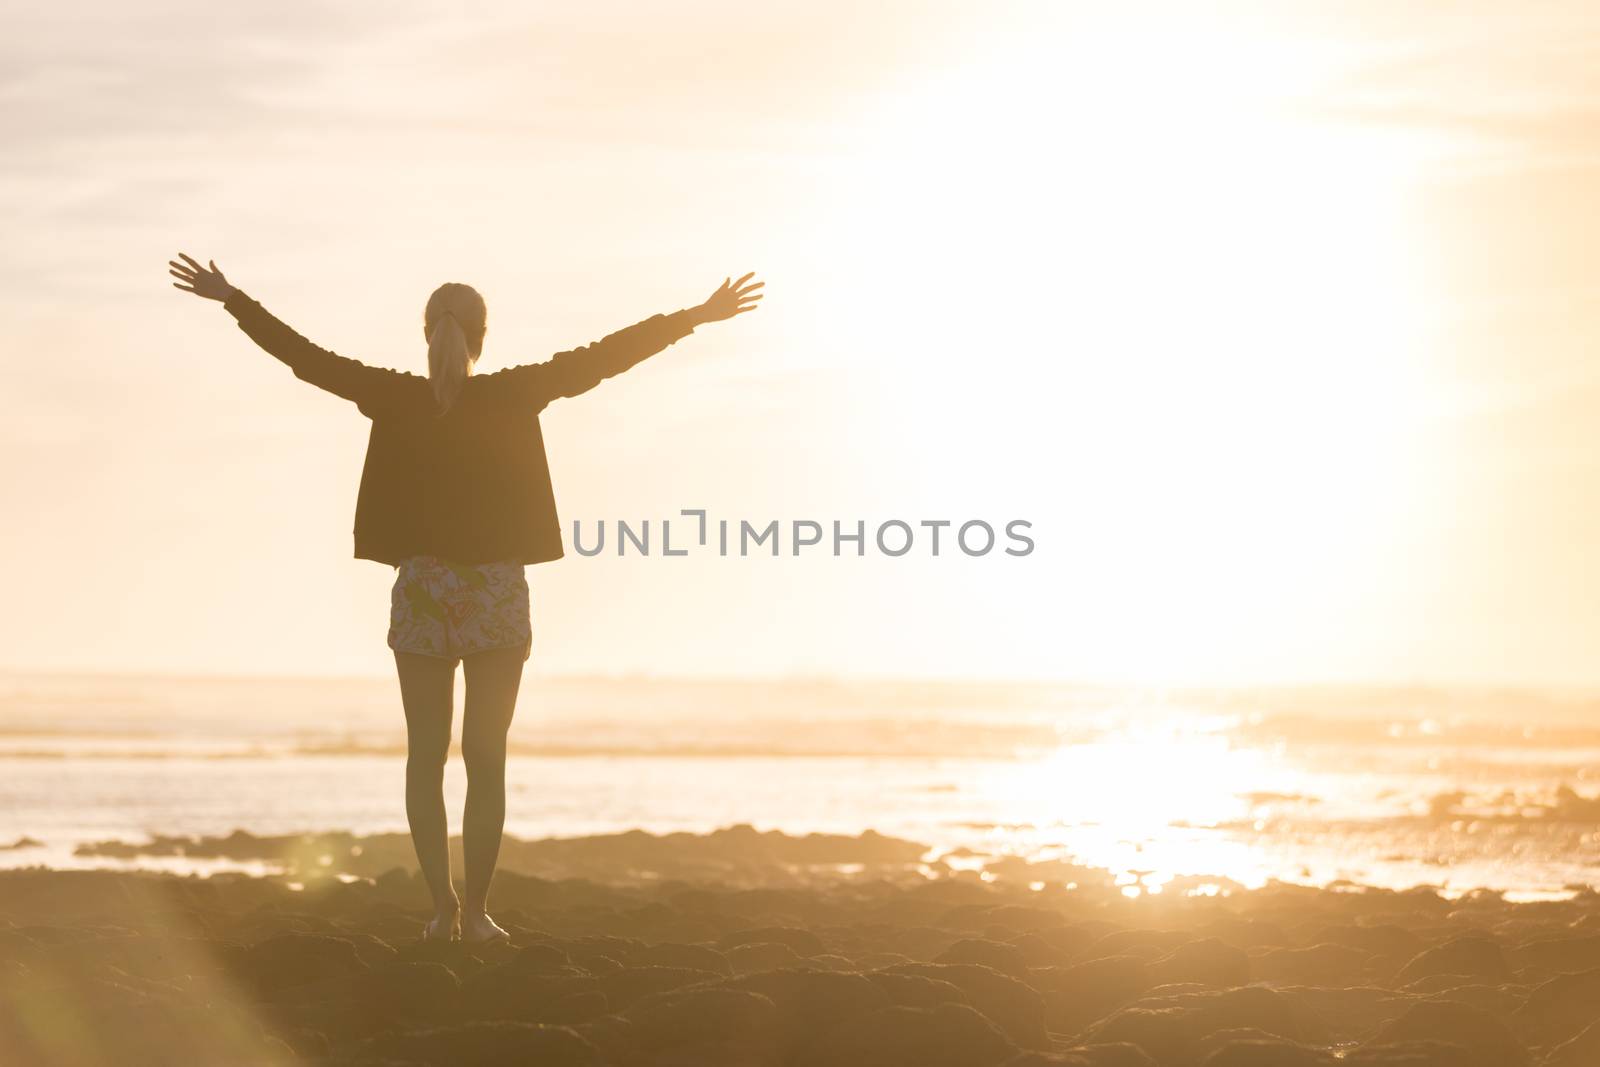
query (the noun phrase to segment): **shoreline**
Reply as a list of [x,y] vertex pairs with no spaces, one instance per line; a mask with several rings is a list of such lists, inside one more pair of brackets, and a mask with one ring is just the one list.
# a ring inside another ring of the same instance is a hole
[[[1318,879],[1305,867],[1299,877],[1270,876],[1243,882],[1224,873],[1126,870],[1091,863],[1055,847],[1025,853],[950,843],[935,845],[871,829],[852,834],[821,831],[798,833],[740,823],[709,830],[652,831],[641,828],[560,836],[531,837],[505,833],[498,869],[541,878],[590,878],[604,882],[647,881],[685,877],[715,877],[733,884],[803,883],[845,876],[918,879],[969,878],[1025,885],[1037,890],[1113,885],[1130,895],[1158,895],[1163,892],[1233,893],[1278,884],[1312,889],[1353,888],[1387,891],[1433,891],[1447,901],[1490,892],[1512,903],[1566,900],[1595,890],[1594,882],[1496,885],[1486,879],[1459,881],[1463,872],[1492,873],[1494,864],[1438,865],[1439,877],[1390,882],[1338,873]],[[397,867],[410,869],[416,861],[408,833],[402,829],[362,833],[340,830],[265,835],[237,828],[228,834],[146,834],[142,840],[117,837],[72,841],[44,841],[26,834],[0,845],[0,869],[151,871],[179,876],[235,873],[304,880],[322,877],[375,878]],[[450,838],[453,861],[460,876],[461,838],[457,833]]]

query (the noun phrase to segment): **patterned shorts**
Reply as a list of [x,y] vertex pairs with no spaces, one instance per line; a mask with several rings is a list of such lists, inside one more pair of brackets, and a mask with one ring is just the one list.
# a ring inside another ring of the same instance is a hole
[[513,559],[484,564],[461,565],[432,555],[414,555],[401,561],[392,590],[388,644],[391,649],[445,658],[454,662],[471,653],[495,648],[520,647],[525,661],[531,652],[531,625],[529,591],[522,563]]

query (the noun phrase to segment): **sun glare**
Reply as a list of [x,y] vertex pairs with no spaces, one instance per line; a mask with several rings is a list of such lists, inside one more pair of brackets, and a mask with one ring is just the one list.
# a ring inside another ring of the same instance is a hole
[[1095,743],[1067,745],[1042,760],[1009,768],[986,788],[1028,829],[998,831],[994,847],[1003,851],[1047,855],[1062,841],[1071,841],[1064,859],[1117,873],[1130,895],[1155,894],[1176,877],[1198,875],[1227,878],[1248,887],[1263,883],[1269,864],[1245,843],[1215,833],[1216,827],[1246,819],[1252,810],[1245,791],[1264,788],[1291,791],[1303,784],[1294,770],[1280,764],[1269,750],[1233,746],[1225,734],[1180,730],[1169,724],[1150,728],[1133,727]]
[[[953,411],[972,440],[1028,440],[1029,427],[1047,427],[1060,491],[1048,520],[1072,532],[1071,551],[1098,564],[1072,582],[1103,624],[1122,628],[1130,638],[1103,661],[1113,672],[1146,681],[1202,676],[1219,668],[1271,678],[1283,636],[1273,618],[1319,597],[1337,597],[1356,572],[1380,565],[1374,553],[1406,517],[1405,478],[1423,447],[1416,421],[1428,384],[1422,372],[1418,240],[1407,214],[1408,164],[1370,132],[1327,122],[1299,105],[1316,65],[1266,39],[1089,28],[1064,33],[1067,53],[1018,42],[1011,51],[886,94],[866,117],[843,222],[862,264],[884,264],[851,336],[877,340],[887,390],[914,379],[918,405],[859,395],[859,436],[892,442],[948,435]],[[954,480],[1037,498],[1038,463],[995,469],[992,450],[974,449],[923,469],[930,497]],[[1004,409],[975,405],[974,383],[1003,373]],[[906,318],[888,307],[931,318],[926,347],[905,345]],[[1339,637],[1309,619],[1302,640],[1324,644]]]

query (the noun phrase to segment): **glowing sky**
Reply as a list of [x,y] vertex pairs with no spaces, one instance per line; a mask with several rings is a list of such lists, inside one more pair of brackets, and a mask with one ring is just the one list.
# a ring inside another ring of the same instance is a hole
[[349,534],[368,423],[349,404],[307,386],[248,341],[219,306],[171,289],[164,263],[180,250],[207,260],[303,334],[345,356],[421,372],[421,306],[443,280],[474,284],[490,306],[483,370],[541,359],[654,313],[698,302],[727,275],[756,269],[769,284],[762,311],[713,327],[543,417],[563,522],[658,518],[695,506],[734,520],[1030,519],[1038,547],[1030,557],[577,558],[531,568],[537,671],[897,675],[1228,681],[1402,679],[1590,684],[1600,680],[1596,371],[1600,17],[1588,4],[1257,3],[490,4],[50,4],[8,11],[0,44],[5,389],[0,389],[0,551],[6,561],[0,667],[385,674],[389,567],[352,558]]

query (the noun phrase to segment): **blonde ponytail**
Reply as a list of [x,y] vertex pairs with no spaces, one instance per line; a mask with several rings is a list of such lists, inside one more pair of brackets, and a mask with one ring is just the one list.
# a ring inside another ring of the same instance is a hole
[[438,413],[443,414],[452,406],[465,379],[470,373],[470,356],[464,333],[452,315],[447,312],[438,319],[429,338],[428,358],[430,383],[435,396]]
[[486,325],[486,310],[481,296],[469,286],[459,283],[445,283],[432,294],[425,310],[425,332],[428,343],[428,374],[436,403],[436,415],[443,415],[453,406],[480,353]]

